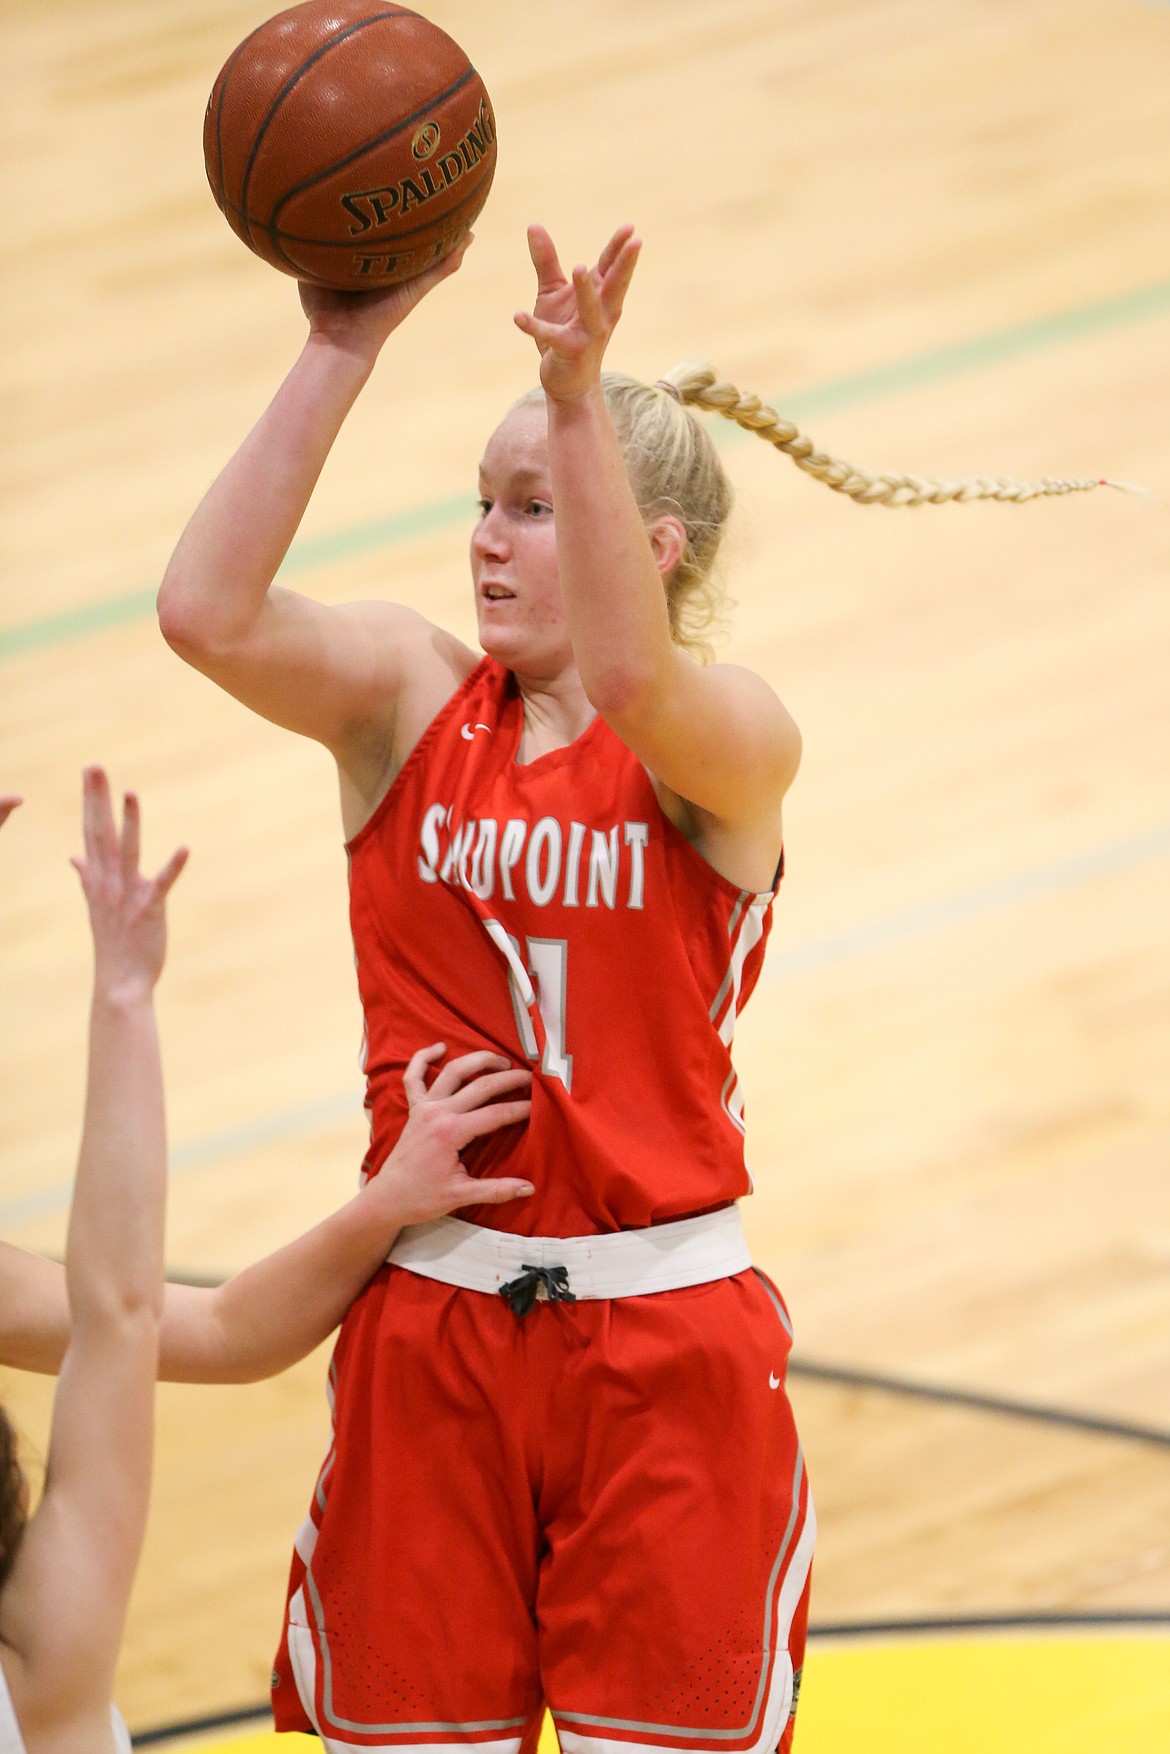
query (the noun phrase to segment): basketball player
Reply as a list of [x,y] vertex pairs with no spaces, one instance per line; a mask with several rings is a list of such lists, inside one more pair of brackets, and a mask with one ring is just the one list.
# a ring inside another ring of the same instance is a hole
[[139,821],[137,800],[127,794],[121,833],[116,828],[105,773],[91,767],[84,778],[84,858],[75,860],[89,909],[95,951],[85,1119],[68,1233],[65,1271],[73,1326],[54,1403],[44,1495],[29,1521],[10,1427],[0,1414],[0,1748],[6,1753],[130,1754],[129,1736],[109,1702],[121,1634],[144,1528],[150,1484],[153,1396],[161,1283],[165,1164],[161,1084],[152,998],[165,950],[165,900],[187,857],[180,849],[152,880],[138,870]]
[[[468,1139],[526,1119],[526,1100],[491,1101],[526,1085],[529,1075],[486,1053],[446,1065],[426,1092],[423,1069],[443,1054],[438,1044],[414,1056],[407,1070],[411,1118],[384,1169],[385,1197],[373,1185],[334,1218],[214,1295],[174,1286],[164,1313],[162,1272],[165,1160],[162,1084],[152,994],[164,960],[166,898],[187,857],[180,849],[153,880],[140,875],[138,800],[128,793],[119,835],[103,770],[90,768],[84,778],[84,859],[75,861],[89,907],[95,958],[85,1121],[71,1211],[65,1270],[5,1245],[0,1253],[0,1360],[33,1368],[62,1370],[54,1405],[44,1494],[31,1519],[12,1427],[0,1408],[0,1754],[130,1754],[126,1726],[108,1701],[145,1523],[151,1474],[153,1394],[161,1328],[172,1374],[194,1380],[240,1380],[281,1367],[327,1334],[402,1225],[450,1209],[468,1197],[457,1150]],[[488,1192],[494,1200],[532,1191],[523,1182],[500,1178]],[[0,798],[0,823],[20,800]]]
[[791,1334],[782,1299],[750,1263],[735,1202],[751,1190],[743,1152],[743,1106],[729,1052],[737,1016],[758,978],[782,858],[781,803],[799,762],[798,730],[769,685],[745,668],[694,662],[713,605],[710,572],[731,495],[714,447],[670,384],[650,387],[600,373],[639,255],[631,227],[617,231],[593,269],[564,274],[546,231],[531,228],[536,307],[515,320],[539,347],[541,387],[511,408],[485,447],[470,558],[482,655],[407,607],[379,601],[328,608],[272,584],[334,439],[389,335],[460,257],[385,293],[355,297],[301,288],[310,335],[273,402],[197,509],[173,556],[158,600],[162,629],[175,651],[255,711],[330,748],[339,771],[373,1131],[364,1169],[375,1176],[408,1117],[399,1082],[413,1042],[441,1035],[454,1051],[522,1052],[534,1069],[530,1125],[471,1147],[468,1168],[526,1177],[537,1193],[514,1206],[482,1206],[406,1231],[345,1319],[334,1357],[334,1439],[293,1558],[286,1629],[273,1681],[277,1728],[318,1733],[329,1750],[481,1743],[495,1754],[532,1750],[546,1700],[567,1754],[644,1747],[768,1754],[791,1745],[815,1523],[784,1381]]

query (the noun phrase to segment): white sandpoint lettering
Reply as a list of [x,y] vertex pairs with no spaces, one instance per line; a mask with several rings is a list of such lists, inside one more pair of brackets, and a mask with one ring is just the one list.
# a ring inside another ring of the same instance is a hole
[[434,883],[438,881],[438,867],[441,854],[439,838],[439,827],[445,823],[447,811],[443,805],[435,803],[429,807],[424,816],[420,832],[422,853],[418,860],[419,875],[425,882]]
[[630,909],[641,909],[643,905],[644,873],[644,851],[649,839],[649,827],[647,823],[627,821],[625,825],[625,843],[631,850],[630,890],[627,905]]
[[629,863],[625,907],[633,911],[645,906],[646,850],[650,843],[649,823],[625,821],[602,830],[574,820],[564,824],[549,814],[530,826],[524,818],[511,818],[501,823],[494,817],[471,818],[451,827],[452,808],[436,802],[425,808],[419,827],[418,875],[422,882],[465,889],[486,902],[498,893],[504,902],[529,900],[542,909],[559,900],[564,908],[616,909],[623,862]]
[[[537,822],[529,839],[526,861],[526,879],[530,898],[537,906],[546,906],[552,898],[559,880],[562,854],[562,839],[560,825],[555,818],[545,816]],[[540,874],[542,857],[547,858],[544,874]]]
[[467,886],[481,899],[487,900],[491,897],[494,886],[494,867],[497,831],[495,818],[482,818],[479,823]]
[[527,822],[523,819],[510,819],[505,825],[501,836],[499,857],[501,885],[505,899],[514,901],[515,897],[511,874],[520,858],[527,831]]
[[612,910],[615,905],[619,855],[617,840],[617,826],[606,832],[593,829],[592,834],[586,905],[595,908],[599,903],[599,894],[606,907]]
[[575,907],[579,906],[578,895],[578,881],[581,853],[586,831],[585,825],[573,820],[569,828],[569,840],[565,863],[565,883],[562,902],[565,907]]

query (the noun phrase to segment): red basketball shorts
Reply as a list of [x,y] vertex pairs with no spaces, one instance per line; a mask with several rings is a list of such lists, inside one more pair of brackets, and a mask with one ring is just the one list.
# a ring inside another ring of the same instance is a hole
[[643,1746],[685,1754],[772,1754],[789,1749],[804,1642],[815,1520],[784,1380],[791,1335],[782,1300],[758,1271],[654,1295],[570,1303],[540,1302],[522,1319],[500,1299],[385,1267],[346,1317],[333,1360],[334,1440],[293,1558],[285,1629],[272,1686],[277,1729],[319,1734],[327,1749],[438,1749],[475,1743],[491,1754],[531,1754],[547,1702],[565,1754],[618,1754]]

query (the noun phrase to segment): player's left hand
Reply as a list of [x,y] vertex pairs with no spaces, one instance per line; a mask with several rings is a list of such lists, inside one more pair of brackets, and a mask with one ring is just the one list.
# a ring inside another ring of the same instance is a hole
[[573,401],[598,385],[603,355],[620,316],[642,246],[631,224],[620,227],[613,235],[592,270],[580,264],[566,277],[549,233],[539,224],[528,228],[529,251],[537,274],[538,288],[533,313],[517,312],[514,320],[519,328],[534,339],[541,353],[540,378],[546,393],[557,401]]
[[23,801],[20,796],[10,794],[0,795],[0,827],[6,821],[8,817]]

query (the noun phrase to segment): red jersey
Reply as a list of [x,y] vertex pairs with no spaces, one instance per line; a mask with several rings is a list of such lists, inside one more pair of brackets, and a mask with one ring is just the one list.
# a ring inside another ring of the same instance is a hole
[[743,891],[714,871],[662,812],[645,768],[599,715],[574,743],[519,765],[524,706],[512,673],[485,657],[433,720],[369,822],[349,844],[350,914],[365,1023],[364,1064],[372,1138],[364,1169],[372,1174],[388,1155],[406,1119],[402,1071],[416,1049],[441,1039],[451,1056],[487,1047],[534,1068],[530,1121],[475,1141],[462,1153],[469,1173],[525,1177],[537,1193],[514,1203],[468,1207],[460,1215],[470,1221],[523,1234],[569,1236],[645,1226],[719,1207],[751,1190],[743,1149],[743,1106],[730,1053],[736,1018],[759,977],[774,895]]

